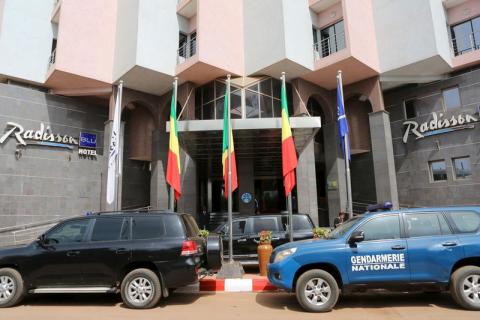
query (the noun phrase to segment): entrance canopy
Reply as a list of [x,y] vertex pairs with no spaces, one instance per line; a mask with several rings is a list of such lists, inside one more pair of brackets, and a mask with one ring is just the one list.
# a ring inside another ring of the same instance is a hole
[[[261,118],[257,119],[231,119],[234,138],[234,145],[237,162],[241,159],[253,159],[255,175],[264,175],[268,176],[281,174],[281,118]],[[183,148],[194,160],[211,162],[213,172],[221,173],[221,157],[223,120],[188,120],[186,121],[178,121],[178,130],[180,142]],[[297,152],[300,154],[321,127],[321,117],[291,117],[290,122]],[[167,133],[170,125],[167,121]]]

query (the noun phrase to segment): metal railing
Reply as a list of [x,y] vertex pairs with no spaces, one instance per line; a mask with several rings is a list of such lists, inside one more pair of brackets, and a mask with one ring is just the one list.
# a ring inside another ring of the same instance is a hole
[[51,54],[49,58],[49,69],[55,64],[56,56],[56,49],[54,49]]
[[455,38],[452,39],[451,44],[454,55],[456,56],[460,55],[480,49],[480,32],[474,32]]
[[177,51],[177,64],[180,64],[184,62],[189,58],[195,55],[197,51],[197,41],[196,37],[192,37],[180,47]]
[[345,37],[345,33],[344,32],[335,34],[327,38],[325,38],[315,43],[313,47],[315,60],[319,60],[320,59],[328,56],[345,48],[346,46]]

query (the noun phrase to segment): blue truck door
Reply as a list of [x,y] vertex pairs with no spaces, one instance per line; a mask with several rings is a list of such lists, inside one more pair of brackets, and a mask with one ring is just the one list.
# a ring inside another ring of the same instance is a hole
[[450,272],[454,264],[463,257],[464,253],[457,236],[453,234],[443,214],[439,212],[417,212],[415,213],[405,213],[405,229],[407,237],[408,253],[412,278],[413,282],[448,282],[450,277]]
[[356,231],[363,231],[365,236],[364,241],[353,244],[347,244],[346,265],[350,283],[355,284],[360,284],[376,282],[404,282],[410,280],[410,276],[407,253],[407,245],[406,240],[401,237],[401,223],[399,214],[387,214],[385,215],[375,216],[356,228]]

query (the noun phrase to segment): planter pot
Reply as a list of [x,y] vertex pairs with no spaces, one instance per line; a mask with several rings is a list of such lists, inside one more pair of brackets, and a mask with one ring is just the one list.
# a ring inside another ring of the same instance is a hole
[[267,266],[269,262],[273,249],[271,245],[272,244],[259,244],[257,248],[259,267],[261,277],[262,276],[267,276]]

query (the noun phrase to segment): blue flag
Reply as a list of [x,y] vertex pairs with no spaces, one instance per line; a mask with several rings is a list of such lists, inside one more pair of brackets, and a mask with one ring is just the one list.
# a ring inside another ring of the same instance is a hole
[[[337,81],[337,120],[340,143],[342,151],[343,156],[351,160],[350,148],[348,136],[348,131],[349,133],[347,118],[346,118],[344,105],[341,85],[340,81]],[[348,153],[345,156],[345,150]],[[346,148],[344,147],[346,142]]]

